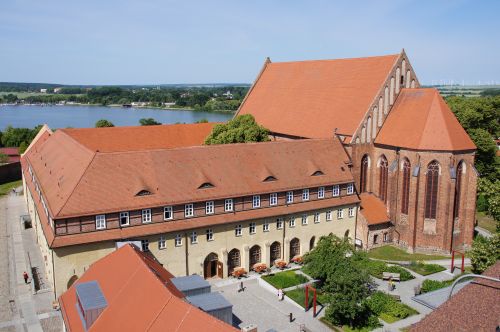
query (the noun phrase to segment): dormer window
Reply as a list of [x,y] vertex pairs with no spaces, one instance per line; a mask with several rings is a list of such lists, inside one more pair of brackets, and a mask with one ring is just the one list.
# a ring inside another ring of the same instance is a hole
[[322,171],[318,170],[316,171],[311,175],[313,176],[317,176],[324,175],[324,173]]
[[138,196],[146,196],[151,195],[151,192],[145,189],[141,190],[135,195]]
[[214,186],[214,185],[208,182],[206,182],[202,184],[198,187],[198,189],[202,189],[213,188]]
[[274,176],[270,175],[272,176],[267,176],[264,180],[264,182],[276,181],[277,180]]

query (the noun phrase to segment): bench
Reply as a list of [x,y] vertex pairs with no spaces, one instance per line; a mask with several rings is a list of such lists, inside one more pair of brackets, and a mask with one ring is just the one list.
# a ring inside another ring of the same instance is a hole
[[383,280],[391,280],[389,279],[400,282],[400,273],[383,272]]

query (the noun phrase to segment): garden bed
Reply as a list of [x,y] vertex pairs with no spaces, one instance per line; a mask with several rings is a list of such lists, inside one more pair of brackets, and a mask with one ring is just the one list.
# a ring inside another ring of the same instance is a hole
[[416,262],[412,261],[410,265],[406,266],[405,267],[419,274],[424,276],[432,274],[446,270],[446,268],[440,265],[434,264],[426,264],[422,262]]
[[401,249],[389,245],[371,249],[368,253],[368,257],[372,258],[393,261],[413,261],[432,260],[449,259],[449,256],[436,255],[416,254],[411,254]]
[[366,263],[368,270],[369,274],[379,279],[383,279],[383,272],[400,273],[400,281],[405,281],[410,280],[415,278],[410,272],[403,268],[399,266],[389,266],[386,262],[369,260]]
[[283,289],[302,284],[307,283],[309,280],[305,276],[300,274],[296,274],[295,271],[283,271],[285,272],[280,272],[273,274],[262,276],[262,279],[270,284],[277,289]]
[[380,318],[388,323],[392,323],[416,314],[418,314],[418,311],[398,301],[389,295],[379,291],[373,293],[367,301],[368,306],[372,312]]

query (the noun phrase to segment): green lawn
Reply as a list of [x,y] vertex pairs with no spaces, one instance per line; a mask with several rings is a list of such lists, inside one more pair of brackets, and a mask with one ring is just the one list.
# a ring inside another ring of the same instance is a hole
[[478,221],[478,226],[492,233],[496,233],[496,223],[494,219],[487,215],[483,212],[476,212],[476,217]]
[[435,255],[417,254],[411,254],[401,249],[391,246],[381,246],[383,247],[374,248],[368,252],[368,256],[371,258],[386,260],[397,261],[412,261],[433,260],[446,259],[450,257],[446,256]]
[[409,271],[408,271],[401,267],[396,265],[390,266],[386,263],[382,261],[367,260],[366,264],[369,274],[378,279],[382,279],[383,275],[383,272],[400,273],[400,281],[407,281],[415,278]]
[[22,186],[22,180],[18,180],[18,181],[11,182],[0,185],[0,196],[8,194],[12,189],[12,188],[16,188],[20,186]]
[[446,268],[440,265],[434,264],[426,264],[422,262],[413,262],[409,265],[405,267],[421,275],[428,275],[432,274],[446,270]]
[[307,282],[309,280],[305,276],[295,273],[295,271],[283,271],[285,272],[280,272],[273,275],[267,275],[262,277],[263,281],[264,280],[273,286],[278,289],[283,289],[294,286],[302,284]]
[[[303,288],[297,288],[287,292],[284,294],[297,303],[301,306],[304,307],[305,301],[305,289]],[[322,294],[318,289],[317,294],[317,304],[321,304],[322,305],[326,302],[326,298],[324,294]],[[313,300],[314,292],[311,290],[309,290],[309,296],[308,300],[309,304],[309,308],[311,308],[313,304]]]

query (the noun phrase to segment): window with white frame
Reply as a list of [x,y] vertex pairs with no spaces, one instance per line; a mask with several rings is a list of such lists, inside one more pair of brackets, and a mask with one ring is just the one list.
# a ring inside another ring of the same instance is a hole
[[337,219],[343,219],[344,212],[343,209],[338,209],[337,212]]
[[350,195],[354,193],[354,185],[353,183],[349,183],[347,186],[347,194]]
[[260,195],[254,195],[252,201],[252,207],[255,208],[259,208],[260,206]]
[[119,217],[120,226],[128,226],[129,224],[129,212],[120,212]]
[[106,227],[106,219],[105,215],[98,215],[95,217],[96,223],[96,229],[98,230],[107,228]]
[[256,232],[256,224],[255,222],[251,222],[249,225],[249,233],[251,234],[255,234]]
[[269,223],[268,221],[264,221],[263,226],[263,230],[264,232],[268,232],[269,230]]
[[206,202],[206,214],[213,214],[214,212],[214,201],[210,201]]
[[274,206],[278,204],[278,194],[276,193],[271,193],[270,196],[270,201],[269,201],[271,206]]
[[334,185],[333,188],[332,194],[335,198],[335,196],[339,196],[340,194],[340,186],[338,185]]
[[177,247],[182,246],[182,236],[181,234],[177,234],[175,237],[175,246]]
[[163,236],[160,236],[158,243],[158,249],[163,250],[161,249],[166,249],[166,236],[162,235]]
[[173,219],[173,210],[172,206],[167,206],[165,207],[164,208],[164,220],[169,220]]
[[191,244],[197,244],[198,242],[197,237],[197,233],[196,231],[192,231],[190,236],[191,242]]
[[308,223],[307,214],[303,214],[302,217],[302,225],[307,225]]
[[309,189],[303,189],[302,196],[302,200],[304,201],[308,201],[309,199]]
[[332,219],[332,212],[333,211],[329,210],[327,211],[326,212],[326,221],[331,221]]
[[288,191],[286,194],[286,203],[289,204],[293,203],[294,197],[293,191]]
[[233,199],[225,199],[225,210],[226,212],[230,212],[233,211]]
[[193,204],[185,204],[185,215],[186,219],[188,217],[193,217],[194,215],[194,209]]
[[293,216],[291,216],[289,220],[289,227],[293,228],[293,226],[294,228],[296,224],[295,221],[295,217]]
[[235,228],[235,236],[240,237],[238,236],[242,236],[242,225],[236,225]]
[[206,231],[206,235],[207,241],[212,241],[214,240],[214,236],[213,231],[212,229],[207,229]]
[[141,240],[141,248],[143,252],[149,252],[149,240],[145,239],[146,240]]
[[349,217],[354,217],[355,213],[355,211],[354,207],[350,207],[348,210]]
[[277,218],[277,222],[276,225],[277,229],[283,229],[283,225],[284,221],[283,218],[279,217],[281,218]]
[[320,214],[321,213],[317,212],[314,214],[314,223],[319,223],[320,221]]
[[143,209],[142,212],[142,223],[150,223],[151,221],[151,209]]
[[321,199],[325,197],[325,187],[319,187],[318,190],[318,198]]

